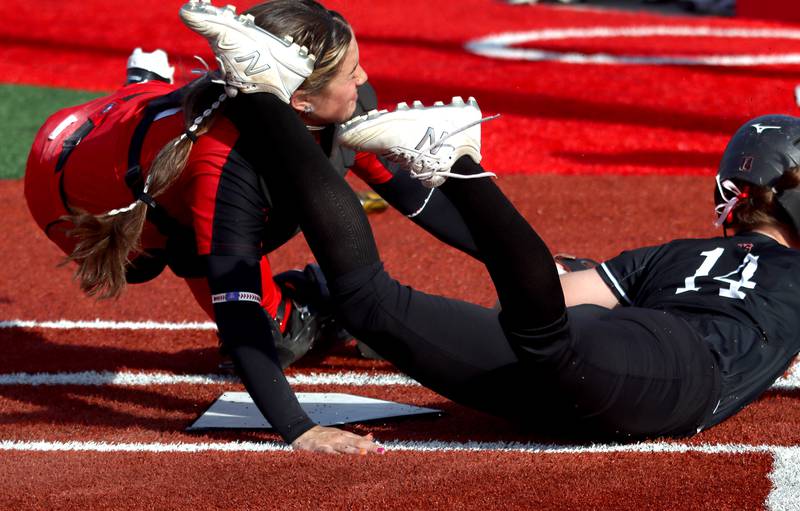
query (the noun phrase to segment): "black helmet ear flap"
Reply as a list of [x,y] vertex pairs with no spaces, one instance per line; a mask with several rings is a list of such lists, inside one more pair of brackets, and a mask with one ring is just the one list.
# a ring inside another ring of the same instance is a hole
[[788,189],[781,192],[777,195],[777,201],[786,212],[791,219],[796,231],[800,234],[800,188],[795,188],[791,189]]

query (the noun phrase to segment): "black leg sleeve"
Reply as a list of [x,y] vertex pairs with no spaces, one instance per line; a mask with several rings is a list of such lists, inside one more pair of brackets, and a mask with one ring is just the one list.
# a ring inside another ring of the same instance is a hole
[[[272,94],[258,93],[236,98],[239,112],[230,112],[238,128],[259,139],[269,154],[278,160],[280,168],[268,179],[280,188],[279,193],[288,193],[293,198],[300,225],[308,243],[325,274],[330,278],[379,262],[379,256],[368,220],[356,195],[334,168],[294,111]],[[270,164],[255,167],[275,170],[274,161]]]
[[404,171],[400,170],[388,181],[384,183],[371,185],[373,189],[393,207],[408,217],[416,224],[441,241],[468,254],[477,259],[481,259],[475,244],[463,219],[446,196],[439,190],[426,188]]
[[[539,330],[543,334],[560,330],[565,323],[565,303],[559,279],[550,251],[543,241],[491,179],[485,178],[464,180],[450,178],[440,188],[457,208],[467,224],[496,288],[502,308],[500,319],[506,332],[517,332],[535,336]],[[482,168],[465,155],[454,164],[453,172],[463,174],[475,174],[483,172]]]

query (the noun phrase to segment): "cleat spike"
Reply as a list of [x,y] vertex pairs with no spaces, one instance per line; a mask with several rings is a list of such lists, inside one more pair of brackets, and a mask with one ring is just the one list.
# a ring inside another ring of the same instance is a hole
[[211,4],[211,0],[200,0],[201,5],[202,4],[209,5]]
[[418,100],[414,100],[416,101],[413,101],[413,108],[423,108],[424,106],[422,102]]
[[405,102],[400,102],[399,104],[398,102],[396,109],[399,110],[407,110],[409,109],[409,105]]
[[240,19],[243,23],[250,24],[254,23],[254,16],[250,14],[242,14],[241,16],[240,14]]
[[467,102],[470,106],[474,106],[476,107],[478,106],[477,102],[474,97],[470,96],[467,101]]
[[308,56],[308,48],[305,46],[301,46],[298,50],[298,54],[302,57],[304,57]]
[[464,103],[462,97],[458,96],[454,96],[451,101],[452,104],[455,105],[463,105]]
[[283,37],[283,40],[288,44],[292,44],[293,42],[293,37],[289,35],[287,35]]
[[444,103],[441,101],[436,101],[433,106],[444,106]]

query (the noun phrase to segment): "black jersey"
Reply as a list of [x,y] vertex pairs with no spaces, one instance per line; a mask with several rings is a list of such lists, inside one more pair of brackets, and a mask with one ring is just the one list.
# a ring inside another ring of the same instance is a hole
[[756,398],[784,372],[800,348],[800,251],[785,247],[765,235],[754,233],[746,233],[727,238],[677,240],[660,246],[642,248],[625,252],[598,267],[597,271],[623,305],[664,310],[681,317],[696,328],[718,360],[721,377],[721,398],[711,423],[716,423],[731,415]]

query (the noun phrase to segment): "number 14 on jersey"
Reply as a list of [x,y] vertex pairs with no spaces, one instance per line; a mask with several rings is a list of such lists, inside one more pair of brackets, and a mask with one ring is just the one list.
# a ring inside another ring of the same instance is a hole
[[[720,287],[719,296],[735,299],[745,299],[746,293],[740,289],[754,289],[757,283],[752,280],[758,266],[758,257],[748,253],[737,269],[725,275],[713,277],[714,280],[726,283],[729,287]],[[709,276],[713,268],[726,250],[720,247],[709,251],[705,251],[700,254],[704,259],[702,263],[692,276],[686,277],[684,286],[676,289],[676,294],[698,291],[702,288],[696,285],[696,278]],[[738,280],[730,277],[739,275]]]

